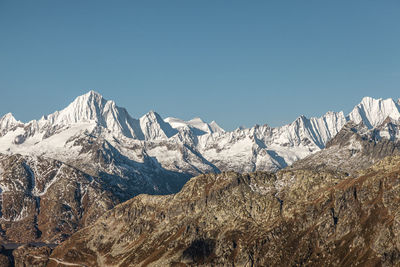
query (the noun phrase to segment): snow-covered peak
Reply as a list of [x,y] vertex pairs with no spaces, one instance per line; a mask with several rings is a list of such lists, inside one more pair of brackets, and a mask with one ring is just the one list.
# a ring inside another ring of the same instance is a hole
[[151,111],[146,114],[140,118],[140,127],[143,133],[146,140],[155,140],[166,139],[170,137],[171,137],[177,133],[177,130],[171,127],[171,125],[163,120],[159,114],[153,111]]
[[164,121],[170,124],[173,128],[177,129],[187,126],[188,124],[187,122],[181,119],[172,117],[167,117]]
[[131,117],[125,109],[117,106],[114,101],[109,101],[93,90],[86,94],[78,97],[64,109],[44,117],[38,121],[32,121],[26,124],[19,124],[10,113],[0,118],[0,152],[42,155],[66,161],[75,161],[78,156],[81,160],[92,159],[92,148],[97,149],[97,144],[107,142],[116,148],[121,154],[134,162],[138,162],[147,168],[154,168],[146,160],[152,158],[164,168],[175,171],[190,170],[195,172],[215,170],[253,171],[258,170],[276,170],[291,164],[295,161],[323,148],[343,127],[348,120],[353,120],[357,125],[361,122],[375,129],[377,138],[400,138],[399,104],[391,99],[382,100],[365,97],[347,117],[341,112],[327,112],[324,116],[308,118],[301,116],[291,123],[280,127],[271,127],[267,125],[242,128],[226,132],[214,121],[208,123],[198,117],[187,121],[172,117],[164,119],[153,110],[138,119]]
[[44,117],[39,121],[39,125],[43,127],[46,126],[56,127],[65,126],[70,126],[76,124],[89,123],[104,127],[116,135],[123,135],[132,138],[144,139],[140,129],[138,120],[133,119],[128,113],[125,108],[118,107],[113,100],[107,100],[100,94],[94,91],[90,91],[83,95],[79,96],[70,104],[64,109]]
[[115,109],[115,103],[112,101],[108,101],[102,97],[98,92],[91,91],[83,95],[79,96],[70,104],[64,109],[44,117],[44,120],[52,124],[62,124],[67,125],[75,123],[90,122],[102,122],[102,115],[106,110]]
[[214,121],[212,121],[209,125],[213,132],[218,132],[222,133],[226,131],[221,127]]
[[187,123],[194,128],[198,129],[206,133],[212,133],[212,131],[207,123],[204,122],[201,118],[197,117],[188,121]]
[[322,148],[326,143],[337,134],[346,123],[346,118],[343,112],[336,112],[328,111],[326,114],[319,118],[313,117],[309,120],[311,125],[314,132],[314,136]]
[[174,128],[177,129],[181,129],[185,127],[191,128],[195,133],[197,135],[209,134],[213,133],[220,132],[220,133],[225,132],[215,121],[213,121],[209,124],[203,121],[201,118],[197,117],[192,119],[188,121],[185,121],[177,118],[169,117],[164,120],[167,122]]
[[194,123],[199,123],[203,124],[204,122],[200,117],[196,117],[188,121]]
[[13,113],[8,113],[6,114],[0,118],[0,121],[3,123],[16,123],[18,122],[14,117],[12,114]]
[[19,124],[23,124],[21,122],[16,120],[12,114],[13,113],[8,113],[6,114],[0,118],[0,130],[7,130]]
[[388,117],[389,117],[397,121],[400,117],[400,109],[399,104],[390,98],[386,99],[376,99],[369,97],[364,97],[361,102],[361,103],[356,106],[349,115],[348,118],[356,123],[363,122],[369,129],[376,127],[381,124]]

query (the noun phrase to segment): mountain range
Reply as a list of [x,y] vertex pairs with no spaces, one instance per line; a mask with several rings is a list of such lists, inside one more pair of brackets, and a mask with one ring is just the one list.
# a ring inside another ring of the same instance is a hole
[[[300,116],[292,123],[279,127],[265,125],[226,131],[215,122],[207,123],[198,117],[188,121],[170,117],[164,119],[153,110],[139,118],[134,118],[123,108],[119,107],[112,101],[104,99],[99,93],[92,91],[78,97],[64,109],[26,123],[17,120],[9,113],[0,118],[0,241],[7,243],[45,242],[55,244],[68,240],[81,247],[75,233],[84,228],[102,234],[96,227],[94,231],[91,225],[106,225],[113,222],[109,214],[119,213],[118,209],[126,209],[139,221],[134,223],[124,217],[117,224],[137,224],[145,214],[130,207],[142,199],[146,199],[143,209],[153,209],[152,203],[161,207],[161,214],[151,215],[165,217],[165,209],[178,216],[190,214],[190,220],[196,217],[194,210],[204,210],[203,203],[197,209],[198,201],[208,203],[214,183],[219,196],[226,187],[245,195],[249,192],[247,187],[228,186],[224,181],[250,179],[248,185],[252,194],[271,195],[262,206],[268,205],[299,204],[278,194],[283,189],[296,195],[302,190],[309,193],[317,188],[305,188],[310,177],[318,177],[318,182],[325,183],[322,177],[334,177],[325,185],[332,187],[336,181],[362,176],[366,169],[388,156],[400,155],[400,110],[399,101],[366,97],[347,115],[342,112],[328,112],[319,118]],[[206,250],[219,239],[212,239],[214,243],[204,243],[204,238],[192,233],[184,243],[193,242]],[[181,262],[196,262],[198,255],[176,256],[161,260],[161,266],[172,259]],[[56,256],[74,262],[63,250],[76,253],[68,244],[54,251]],[[141,194],[162,195],[176,194],[165,198],[172,206],[159,202],[159,197],[134,197]],[[17,252],[18,257],[28,257],[36,248],[26,247]],[[173,200],[187,193],[188,187],[193,195],[183,202]],[[94,246],[82,248],[91,253],[98,255],[102,253]],[[245,252],[239,262],[251,262],[251,253]],[[213,205],[220,211],[228,203],[216,201]],[[188,185],[179,193],[182,188],[192,177],[205,174]],[[189,208],[184,206],[194,200],[196,193],[205,190]],[[43,249],[44,259],[48,262],[51,249]],[[228,217],[222,221],[234,225],[235,217]],[[190,227],[201,228],[196,220],[189,223]],[[247,205],[248,198],[238,199],[241,204]],[[210,223],[210,218],[198,218],[206,224]],[[128,239],[137,239],[135,235],[126,233]],[[253,218],[257,221],[264,215],[260,213]],[[197,189],[193,185],[205,179]],[[184,210],[175,210],[174,206],[183,206]],[[81,264],[93,264],[82,260]],[[267,227],[278,227],[275,223]],[[143,258],[144,263],[152,259]],[[201,262],[206,259],[200,255]],[[32,259],[39,259],[39,254]],[[171,227],[167,221],[166,228]],[[293,187],[294,178],[297,184]]]
[[[154,194],[166,194],[178,192],[191,177],[206,173],[219,173],[225,171],[234,171],[242,173],[258,171],[275,172],[290,165],[299,160],[323,150],[342,129],[347,129],[345,125],[351,123],[358,126],[358,134],[369,132],[369,137],[363,136],[360,140],[367,138],[397,140],[400,135],[398,126],[400,115],[399,101],[378,99],[366,97],[346,116],[341,112],[328,112],[320,118],[300,116],[292,123],[276,128],[266,125],[247,128],[239,128],[233,131],[225,131],[214,121],[208,124],[198,117],[188,121],[170,117],[164,119],[153,110],[137,119],[132,117],[127,110],[116,105],[114,101],[107,100],[96,92],[91,91],[78,97],[65,108],[27,123],[23,123],[17,120],[9,113],[0,118],[0,149],[4,163],[0,174],[21,164],[26,170],[24,176],[26,180],[31,180],[21,190],[39,198],[35,192],[41,192],[40,180],[44,181],[45,190],[43,195],[60,181],[57,175],[51,176],[47,173],[58,173],[58,167],[53,167],[43,173],[35,166],[49,160],[59,163],[50,166],[63,164],[88,176],[112,196],[111,200],[107,198],[106,202],[112,205],[125,201],[141,193]],[[3,209],[13,209],[13,220],[24,218],[23,211],[27,209],[22,204],[16,207],[6,206],[6,202],[0,199]],[[0,181],[0,187],[3,197],[15,193],[4,178]],[[2,216],[0,220],[11,220]]]
[[[0,118],[0,152],[7,154],[19,153],[25,155],[42,156],[70,163],[76,160],[87,163],[87,159],[91,159],[88,165],[93,165],[93,154],[89,147],[93,147],[93,142],[101,145],[103,154],[111,153],[112,150],[141,167],[134,170],[140,173],[145,166],[154,165],[157,169],[193,175],[210,172],[218,172],[227,170],[246,172],[261,170],[276,171],[291,164],[296,161],[324,148],[329,140],[333,138],[349,120],[357,124],[362,123],[369,129],[377,128],[389,118],[394,121],[398,121],[400,117],[399,101],[378,99],[366,97],[346,116],[341,112],[329,112],[318,118],[299,117],[292,123],[276,128],[266,125],[243,129],[239,128],[233,131],[225,131],[214,121],[209,124],[198,118],[187,121],[170,117],[164,119],[153,110],[138,119],[132,117],[125,108],[118,107],[114,101],[107,100],[93,90],[86,94],[78,97],[64,109],[36,120],[25,123],[18,121],[9,113]],[[121,172],[118,167],[109,169],[107,173],[113,174]],[[157,193],[157,184],[150,179],[149,183]],[[393,132],[387,132],[381,134],[393,135]]]

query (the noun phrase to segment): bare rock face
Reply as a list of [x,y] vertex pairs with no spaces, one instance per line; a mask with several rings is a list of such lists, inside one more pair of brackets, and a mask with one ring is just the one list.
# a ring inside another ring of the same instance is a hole
[[44,267],[47,265],[49,257],[52,249],[46,246],[38,247],[30,245],[25,245],[20,247],[13,251],[14,265],[16,267],[23,267],[27,266],[34,267]]
[[0,213],[1,239],[6,242],[26,243],[36,241],[55,243],[63,240],[80,228],[96,220],[101,214],[115,205],[119,201],[94,178],[70,166],[58,161],[44,158],[16,155],[0,155],[0,186],[1,190],[0,207]]
[[73,263],[88,266],[301,266],[396,266],[400,264],[400,156],[386,159],[359,173],[357,177],[347,176],[344,172],[304,170],[284,170],[274,174],[259,172],[248,174],[229,173],[202,175],[190,180],[178,194],[163,196],[140,195],[110,210],[92,225],[79,231],[55,249],[50,257],[48,266],[62,266]]

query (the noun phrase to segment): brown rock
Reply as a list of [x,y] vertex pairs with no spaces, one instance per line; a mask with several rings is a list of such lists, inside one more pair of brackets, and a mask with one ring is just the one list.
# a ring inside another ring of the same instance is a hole
[[14,155],[9,156],[0,154],[0,168],[1,172],[0,183],[2,189],[0,201],[0,239],[8,242],[25,243],[42,241],[52,243],[56,243],[63,240],[80,228],[94,221],[104,212],[114,206],[118,202],[111,193],[104,189],[102,185],[92,177],[64,163],[54,160],[37,157]]
[[51,251],[51,248],[46,246],[40,247],[38,247],[30,245],[25,245],[18,248],[13,251],[13,255],[15,264],[15,267],[27,267],[25,266],[34,267],[44,267],[47,265]]
[[202,175],[190,180],[178,194],[165,196],[155,196],[141,195],[114,208],[89,227],[79,231],[68,240],[55,249],[50,258],[49,266],[58,266],[55,258],[66,263],[84,264],[88,266],[291,266],[400,266],[400,157],[386,159],[361,173],[358,177],[350,177],[341,172],[304,170],[284,170],[275,174],[259,172],[241,175],[233,172],[218,174]]

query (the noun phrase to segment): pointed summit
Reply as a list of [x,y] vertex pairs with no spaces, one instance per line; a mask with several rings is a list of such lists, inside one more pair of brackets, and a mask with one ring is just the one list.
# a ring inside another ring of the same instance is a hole
[[399,104],[390,98],[386,99],[375,99],[371,97],[364,97],[361,102],[356,106],[354,108],[350,114],[349,113],[348,119],[353,120],[356,124],[362,122],[370,129],[379,126],[388,117],[389,117],[397,121],[400,117],[400,109]]
[[159,114],[153,111],[151,111],[141,117],[139,121],[140,121],[140,127],[143,133],[146,140],[155,140],[166,139],[176,134],[177,130],[173,129],[170,124],[164,121]]
[[9,112],[10,113],[7,113],[0,118],[0,121],[4,122],[8,122],[17,123],[18,121],[14,118],[13,114]]
[[83,95],[96,96],[101,97],[103,96],[99,93],[93,90],[91,90],[87,93]]
[[78,97],[64,109],[44,117],[40,121],[40,125],[62,126],[66,126],[74,124],[95,124],[109,130],[114,134],[118,135],[120,134],[132,138],[144,139],[139,126],[139,121],[132,118],[125,109],[117,106],[114,101],[105,99],[102,95],[92,90],[87,93]]
[[213,132],[218,132],[222,133],[226,131],[221,127],[213,120],[209,125]]
[[[83,95],[79,96],[70,104],[64,109],[44,117],[44,119],[52,124],[59,124],[66,125],[76,123],[101,122],[101,116],[108,101],[105,99],[98,93],[94,91],[90,91]],[[116,104],[113,102],[108,104],[110,106]]]
[[16,120],[12,114],[13,113],[8,113],[1,117],[0,120],[0,129],[1,131],[5,131],[10,129],[15,126],[19,124],[23,124],[21,122]]

